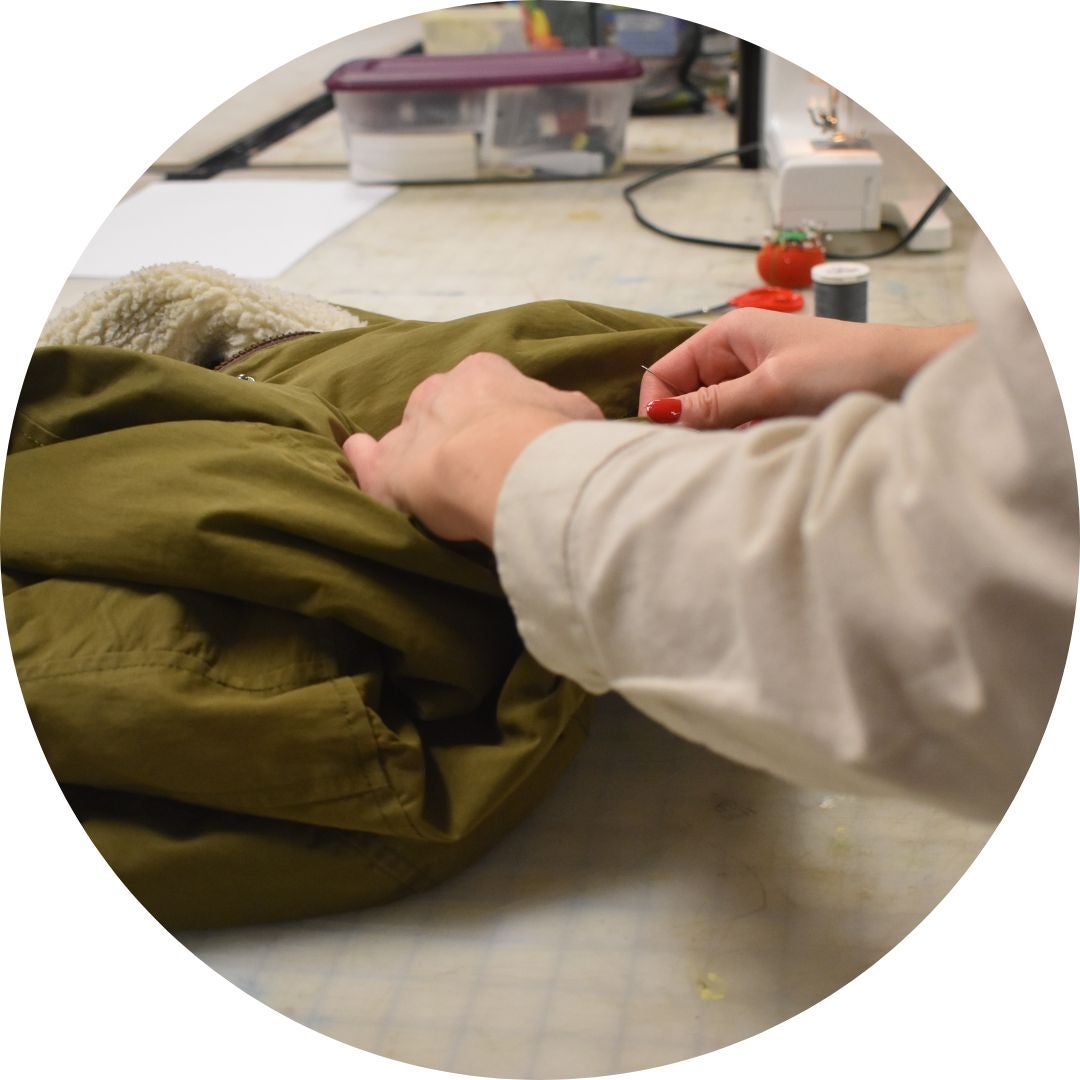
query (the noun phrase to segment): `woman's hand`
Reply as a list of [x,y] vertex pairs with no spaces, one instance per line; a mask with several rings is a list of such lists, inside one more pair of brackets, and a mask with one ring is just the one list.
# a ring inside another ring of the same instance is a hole
[[479,540],[491,547],[496,504],[504,479],[520,452],[543,431],[567,421],[603,419],[601,410],[582,393],[561,391],[522,375],[509,361],[493,353],[472,354],[447,373],[431,376],[415,388],[406,405],[401,424],[377,441],[366,433],[348,437],[343,448],[362,490],[382,502],[417,517],[435,534],[450,540]]
[[909,380],[923,364],[973,329],[971,324],[925,328],[857,323],[825,318],[810,318],[756,309],[738,309],[719,318],[655,363],[642,380],[638,412],[660,422],[677,422],[693,428],[736,427],[751,420],[792,415],[816,415],[844,394],[858,389],[897,399]]

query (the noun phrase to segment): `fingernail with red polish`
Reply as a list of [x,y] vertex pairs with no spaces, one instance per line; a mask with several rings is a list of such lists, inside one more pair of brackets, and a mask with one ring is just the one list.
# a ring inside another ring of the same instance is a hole
[[680,398],[665,398],[654,400],[648,403],[645,410],[649,419],[656,423],[673,423],[679,420],[682,410],[682,403]]

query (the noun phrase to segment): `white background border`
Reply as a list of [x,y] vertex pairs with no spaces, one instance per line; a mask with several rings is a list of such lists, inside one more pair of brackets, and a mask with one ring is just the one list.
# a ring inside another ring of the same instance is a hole
[[[895,0],[892,5],[834,0],[825,5],[775,0],[732,4],[653,0],[645,6],[694,19],[756,42],[819,75],[849,94],[908,142],[949,184],[987,232],[1029,303],[1055,366],[1073,431],[1077,430],[1075,239],[1069,237],[1078,185],[1074,111],[1075,36],[1065,4],[981,5]],[[257,1075],[264,1077],[427,1076],[424,1071],[376,1059],[308,1031],[253,1001],[205,968],[148,918],[100,861],[62,802],[30,729],[5,646],[0,649],[4,721],[0,760],[4,831],[2,925],[3,1059],[9,1076],[48,1077],[87,1072],[119,1078]],[[1076,659],[1073,655],[1046,740],[1018,800],[971,871],[918,930],[870,971],[816,1007],[761,1036],[702,1059],[654,1071],[659,1076],[851,1077],[1076,1075],[1076,816],[1071,784],[1080,758],[1075,722]],[[308,0],[298,6],[195,0],[173,5],[96,0],[83,4],[20,4],[7,14],[2,67],[5,136],[3,264],[7,353],[0,392],[6,429],[32,345],[69,270],[108,211],[162,151],[218,103],[271,69],[313,48],[375,22],[374,5]],[[378,5],[379,21],[424,10],[427,5],[386,0]]]

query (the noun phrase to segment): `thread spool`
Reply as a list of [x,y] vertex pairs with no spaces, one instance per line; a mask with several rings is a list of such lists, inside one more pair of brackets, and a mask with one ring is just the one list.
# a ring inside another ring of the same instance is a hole
[[814,289],[815,315],[849,321],[867,322],[867,299],[870,268],[863,263],[851,262],[826,262],[812,267],[811,273]]

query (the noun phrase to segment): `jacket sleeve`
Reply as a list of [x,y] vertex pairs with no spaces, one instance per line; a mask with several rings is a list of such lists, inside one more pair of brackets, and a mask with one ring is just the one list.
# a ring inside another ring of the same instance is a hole
[[865,793],[909,794],[976,817],[996,819],[1008,805],[1031,762],[1056,697],[1072,627],[1078,556],[1076,481],[1065,418],[1050,365],[1023,302],[988,244],[973,250],[969,297],[979,331],[926,365],[897,404],[862,392],[844,397],[819,418],[775,420],[743,431],[698,432],[632,423],[577,422],[552,429],[530,445],[515,464],[499,498],[495,542],[499,572],[529,650],[543,663],[597,693],[613,690],[669,729],[731,758],[808,786]]

